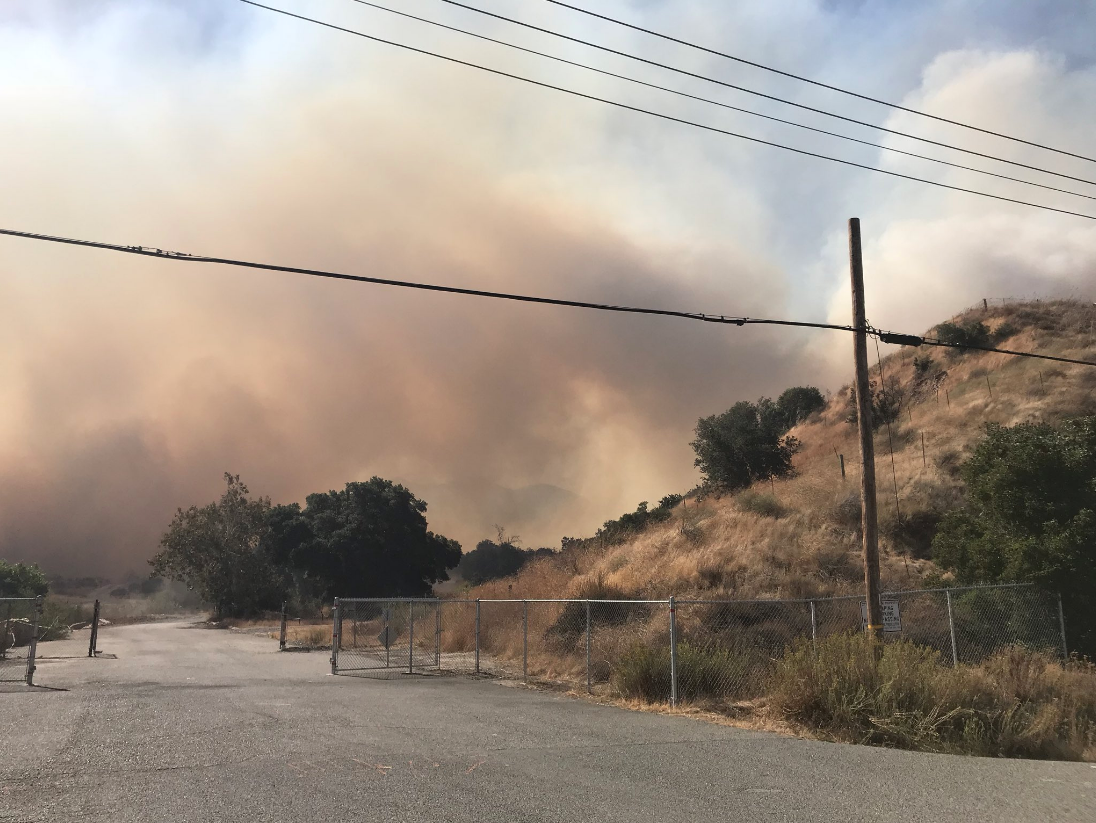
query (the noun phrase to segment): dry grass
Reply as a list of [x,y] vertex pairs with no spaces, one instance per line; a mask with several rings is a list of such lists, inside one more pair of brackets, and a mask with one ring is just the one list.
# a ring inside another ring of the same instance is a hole
[[929,751],[996,756],[1096,761],[1096,667],[1084,662],[1062,663],[1048,655],[1015,647],[1004,650],[978,666],[942,666],[937,651],[904,641],[886,644],[878,659],[868,638],[845,635],[822,639],[815,645],[803,643],[778,663],[769,685],[772,714],[837,740]]
[[[486,598],[542,598],[574,596],[593,580],[600,580],[633,597],[703,594],[743,598],[818,597],[859,592],[862,570],[859,552],[859,458],[855,431],[846,421],[845,390],[837,392],[821,412],[791,431],[803,444],[795,459],[796,476],[744,492],[748,499],[687,500],[675,509],[673,518],[615,546],[584,545],[531,563],[513,577],[476,587],[467,596]],[[916,588],[925,576],[938,570],[925,558],[938,515],[960,502],[961,487],[955,471],[985,423],[1056,422],[1070,416],[1096,412],[1096,380],[1084,367],[1045,363],[990,353],[906,348],[883,358],[886,377],[899,379],[908,398],[897,424],[875,436],[882,547],[881,570],[884,588]],[[1074,300],[1014,304],[963,313],[954,322],[983,321],[992,331],[1007,324],[1016,330],[1006,342],[1008,347],[1069,356],[1096,357],[1096,310]],[[935,362],[918,376],[913,361],[928,353]],[[774,497],[779,507],[754,505],[762,495]],[[837,455],[844,454],[847,476],[842,482]],[[894,440],[893,477],[889,449]],[[895,484],[902,518],[896,513]]]

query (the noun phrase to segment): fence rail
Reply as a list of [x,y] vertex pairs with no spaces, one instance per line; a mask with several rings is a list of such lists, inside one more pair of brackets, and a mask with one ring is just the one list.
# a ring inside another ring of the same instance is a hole
[[[331,624],[333,673],[391,675],[444,671],[556,683],[591,691],[617,691],[628,678],[648,678],[642,689],[672,703],[708,697],[735,699],[758,695],[773,667],[792,645],[864,629],[865,598],[853,596],[794,600],[739,600],[683,599],[654,600],[337,598]],[[1057,597],[1028,584],[886,592],[881,597],[887,619],[885,640],[905,639],[935,649],[945,664],[976,664],[1006,646],[1017,644],[1066,656],[1065,627]]]

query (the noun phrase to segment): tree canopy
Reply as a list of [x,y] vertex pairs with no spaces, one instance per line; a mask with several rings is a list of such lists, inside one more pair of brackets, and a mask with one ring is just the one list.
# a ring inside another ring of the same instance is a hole
[[1092,617],[1096,600],[1096,418],[1090,417],[1067,422],[1058,427],[1042,424],[1022,424],[1011,427],[987,424],[984,436],[960,470],[966,483],[966,507],[946,514],[933,541],[933,557],[938,564],[953,571],[960,582],[1034,582],[1064,595],[1074,639],[1091,653],[1096,645],[1096,618]]
[[458,542],[427,530],[426,505],[403,486],[375,476],[368,481],[348,483],[344,490],[308,495],[304,509],[297,504],[276,506],[271,512],[264,546],[274,562],[290,571],[303,593],[326,600],[339,596],[424,596],[429,594],[433,583],[448,580],[447,570],[456,566],[462,556]]
[[799,386],[786,389],[779,397],[776,402],[776,411],[786,430],[790,429],[824,407],[825,399],[821,391],[814,386]]
[[15,598],[29,598],[47,594],[49,587],[48,580],[36,564],[10,563],[0,560],[0,597]]
[[787,435],[786,421],[775,403],[766,397],[755,403],[740,401],[722,414],[700,419],[696,427],[696,436],[691,445],[697,455],[694,463],[705,476],[705,485],[719,491],[730,491],[747,487],[753,482],[790,474],[792,470],[791,459],[799,447],[799,440]]
[[218,615],[249,615],[265,609],[278,609],[284,592],[281,576],[261,547],[271,506],[268,498],[250,498],[248,489],[238,476],[225,473],[226,488],[219,501],[204,506],[179,509],[160,541],[161,550],[149,561],[157,576],[181,581],[214,607]]
[[519,547],[520,538],[507,535],[502,527],[496,525],[497,535],[497,542],[489,539],[481,540],[473,550],[463,555],[457,567],[457,572],[463,580],[474,585],[515,574],[528,562],[536,557],[554,554],[550,548],[530,549],[523,549]]

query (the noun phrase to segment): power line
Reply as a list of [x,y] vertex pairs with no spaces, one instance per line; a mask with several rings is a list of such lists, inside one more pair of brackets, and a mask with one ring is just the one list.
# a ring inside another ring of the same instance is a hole
[[686,70],[549,29],[525,22],[454,0],[441,0],[441,2],[496,19],[653,66],[776,102],[898,136],[988,159],[1095,186],[1096,181],[1074,176],[986,153],[923,137],[825,110]]
[[784,124],[878,149],[954,168],[1090,200],[1096,201],[1096,195],[1090,195],[961,164],[892,147],[725,103],[617,73],[522,46],[513,43],[364,0],[351,0],[361,5],[443,29],[585,70],[660,91],[771,121]]
[[850,325],[711,314],[704,313],[589,302],[465,288],[460,287],[349,274],[329,271],[191,254],[143,246],[116,244],[0,228],[0,235],[45,242],[91,248],[181,262],[212,264],[296,274],[314,277],[494,299],[622,313],[671,317],[733,326],[761,325],[832,330],[850,332],[862,331],[877,337],[881,342],[912,346],[927,345],[961,349],[970,348],[1024,357],[1081,365],[1096,366],[1096,362],[1027,352],[954,344],[915,335],[888,332],[870,327],[859,329]]
[[601,97],[485,66],[351,29],[259,3],[254,0],[239,0],[243,3],[292,18],[402,49],[533,85],[642,114],[767,146],[773,147],[805,156],[813,157],[902,179],[923,183],[947,190],[962,192],[1001,201],[1096,221],[1096,216],[944,183],[851,161],[750,136]]
[[1092,162],[1096,162],[1093,158],[947,118],[887,101],[816,80],[703,46],[602,14],[557,0],[546,0],[546,2],[656,37],[714,55],[846,95],[941,122],[1064,155]]

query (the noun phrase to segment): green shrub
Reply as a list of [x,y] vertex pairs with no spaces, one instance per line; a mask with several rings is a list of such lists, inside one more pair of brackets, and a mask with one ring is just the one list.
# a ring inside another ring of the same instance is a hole
[[1020,333],[1021,329],[1014,324],[1008,321],[1004,321],[993,331],[992,338],[994,343],[998,344]]
[[928,373],[935,363],[934,359],[929,354],[916,356],[913,359],[913,363],[915,375],[919,377],[925,376]]
[[649,703],[665,702],[669,699],[671,692],[670,665],[670,653],[667,647],[654,648],[641,644],[636,644],[626,651],[617,662],[614,668],[611,681],[619,693],[625,697],[639,699]]
[[[751,658],[725,648],[705,647],[682,641],[677,647],[678,699],[685,702],[732,699],[749,692],[757,680]],[[667,701],[671,692],[670,669],[670,652],[668,646],[654,648],[641,644],[635,644],[616,662],[611,681],[621,695],[653,703]]]
[[776,665],[770,684],[771,707],[786,719],[815,729],[836,739],[922,750],[998,756],[1082,759],[1096,757],[1096,670],[1091,664],[1074,662],[1063,666],[1048,655],[1016,647],[1002,651],[979,667],[953,667],[941,665],[937,651],[905,641],[886,643],[878,660],[870,640],[861,635],[840,635],[820,640],[816,646],[804,641]]
[[777,500],[773,495],[759,492],[746,491],[738,495],[736,499],[739,508],[743,511],[750,512],[765,517],[776,519],[782,518],[788,513],[788,509]]
[[982,347],[990,346],[991,340],[991,335],[987,326],[979,321],[975,321],[964,324],[955,324],[948,322],[940,324],[937,328],[937,336],[940,341],[960,348],[952,351],[965,351],[967,347],[975,346]]
[[633,602],[627,599],[631,596],[618,586],[608,583],[600,575],[596,578],[584,581],[572,596],[576,599],[564,603],[559,615],[546,634],[560,638],[570,642],[585,634],[587,605],[583,600],[600,601],[619,601],[623,602],[592,602],[589,609],[591,624],[594,629],[645,621],[651,612],[649,604]]

